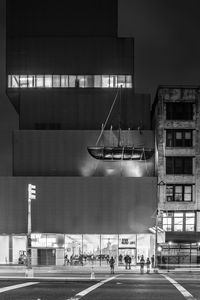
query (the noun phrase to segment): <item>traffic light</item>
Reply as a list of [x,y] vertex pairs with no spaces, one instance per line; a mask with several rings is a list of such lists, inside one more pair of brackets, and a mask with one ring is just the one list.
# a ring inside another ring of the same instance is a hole
[[28,199],[31,200],[36,199],[36,185],[28,184]]

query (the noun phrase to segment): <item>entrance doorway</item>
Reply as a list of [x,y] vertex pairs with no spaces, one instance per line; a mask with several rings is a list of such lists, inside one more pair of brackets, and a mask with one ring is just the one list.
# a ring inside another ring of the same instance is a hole
[[125,265],[125,263],[124,259],[126,255],[130,256],[131,258],[131,265],[136,265],[136,248],[125,248],[119,247],[121,248],[118,248],[119,257],[118,258],[118,262],[119,266]]
[[55,249],[38,249],[38,265],[55,265],[56,263],[56,256]]

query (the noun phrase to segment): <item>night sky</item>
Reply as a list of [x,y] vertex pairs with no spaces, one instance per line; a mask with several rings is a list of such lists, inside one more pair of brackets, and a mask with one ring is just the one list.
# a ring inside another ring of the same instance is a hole
[[200,0],[119,0],[119,31],[120,35],[133,36],[135,39],[135,81],[136,91],[151,93],[154,98],[156,88],[160,84],[192,84],[196,85],[200,84]]
[[[159,84],[192,84],[196,85],[200,84],[200,31],[200,0],[119,0],[119,36],[135,37],[135,82],[136,92],[151,93],[153,99],[156,89]],[[0,175],[9,175],[12,171],[12,163],[10,158],[11,150],[11,131],[18,128],[18,117],[12,105],[5,99],[0,99]]]

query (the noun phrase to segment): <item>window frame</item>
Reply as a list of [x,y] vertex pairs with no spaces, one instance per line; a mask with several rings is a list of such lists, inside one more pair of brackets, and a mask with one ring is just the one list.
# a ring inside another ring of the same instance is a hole
[[194,109],[193,104],[192,102],[185,102],[181,101],[183,102],[167,102],[166,105],[166,120],[193,120],[193,113]]
[[[162,220],[162,228],[167,232],[196,232],[196,212],[194,211],[167,211],[169,212],[164,211],[163,213]],[[186,222],[190,219],[193,219],[193,222],[191,224]],[[182,225],[182,230],[178,230],[178,226],[181,225]],[[192,225],[194,230],[189,230],[190,225],[191,227]],[[180,218],[181,223],[180,225],[178,221]],[[181,215],[182,213],[182,217]]]
[[[166,129],[166,147],[193,147],[193,130],[191,129]],[[182,135],[181,142],[178,146],[178,142],[176,142],[180,140],[176,138],[177,133],[181,133]],[[189,139],[186,138],[186,135],[189,133],[191,136],[191,138]],[[169,135],[171,135],[171,139],[170,140]]]
[[[193,156],[166,156],[166,174],[169,175],[193,175]],[[171,167],[171,171],[170,169]]]
[[[193,202],[193,185],[191,184],[167,184],[166,187],[166,201],[169,202],[184,202],[188,203],[189,202]],[[176,188],[179,187],[181,187],[181,194],[182,200],[176,200],[176,194],[179,194],[176,192]],[[187,187],[191,187],[191,193],[186,193],[186,189]],[[185,200],[186,195],[187,195],[190,194],[191,196],[191,200]],[[168,194],[167,191],[170,187],[172,191],[172,194]],[[172,200],[167,200],[170,199]]]

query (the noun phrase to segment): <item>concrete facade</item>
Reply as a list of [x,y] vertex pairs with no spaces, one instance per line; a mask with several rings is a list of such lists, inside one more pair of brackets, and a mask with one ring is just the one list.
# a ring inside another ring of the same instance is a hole
[[[177,242],[181,242],[182,237],[185,242],[192,243],[190,242],[198,243],[200,240],[200,216],[199,212],[200,208],[200,148],[199,144],[200,138],[200,117],[199,113],[200,109],[200,91],[198,86],[160,86],[158,89],[152,111],[152,124],[155,129],[156,143],[157,150],[156,159],[156,166],[158,182],[158,210],[160,225],[163,226],[163,221],[162,217],[163,213],[175,212],[195,212],[195,228],[194,232],[190,232],[191,240],[189,236],[189,232],[179,232],[178,230],[175,232],[166,232],[166,242],[172,241]],[[180,158],[188,157],[192,159],[192,171],[190,175],[186,170],[185,174],[175,174],[167,174],[166,167],[166,157],[182,157]],[[192,145],[178,147],[174,145],[170,146],[166,144],[166,133],[169,129],[178,131],[185,130],[191,130],[192,141]],[[169,201],[167,197],[167,185],[183,185],[192,185],[192,201]],[[183,105],[186,103],[192,103],[192,114],[190,120],[185,119],[178,116],[176,120],[175,116],[171,118],[167,117],[167,107],[168,103]]]

